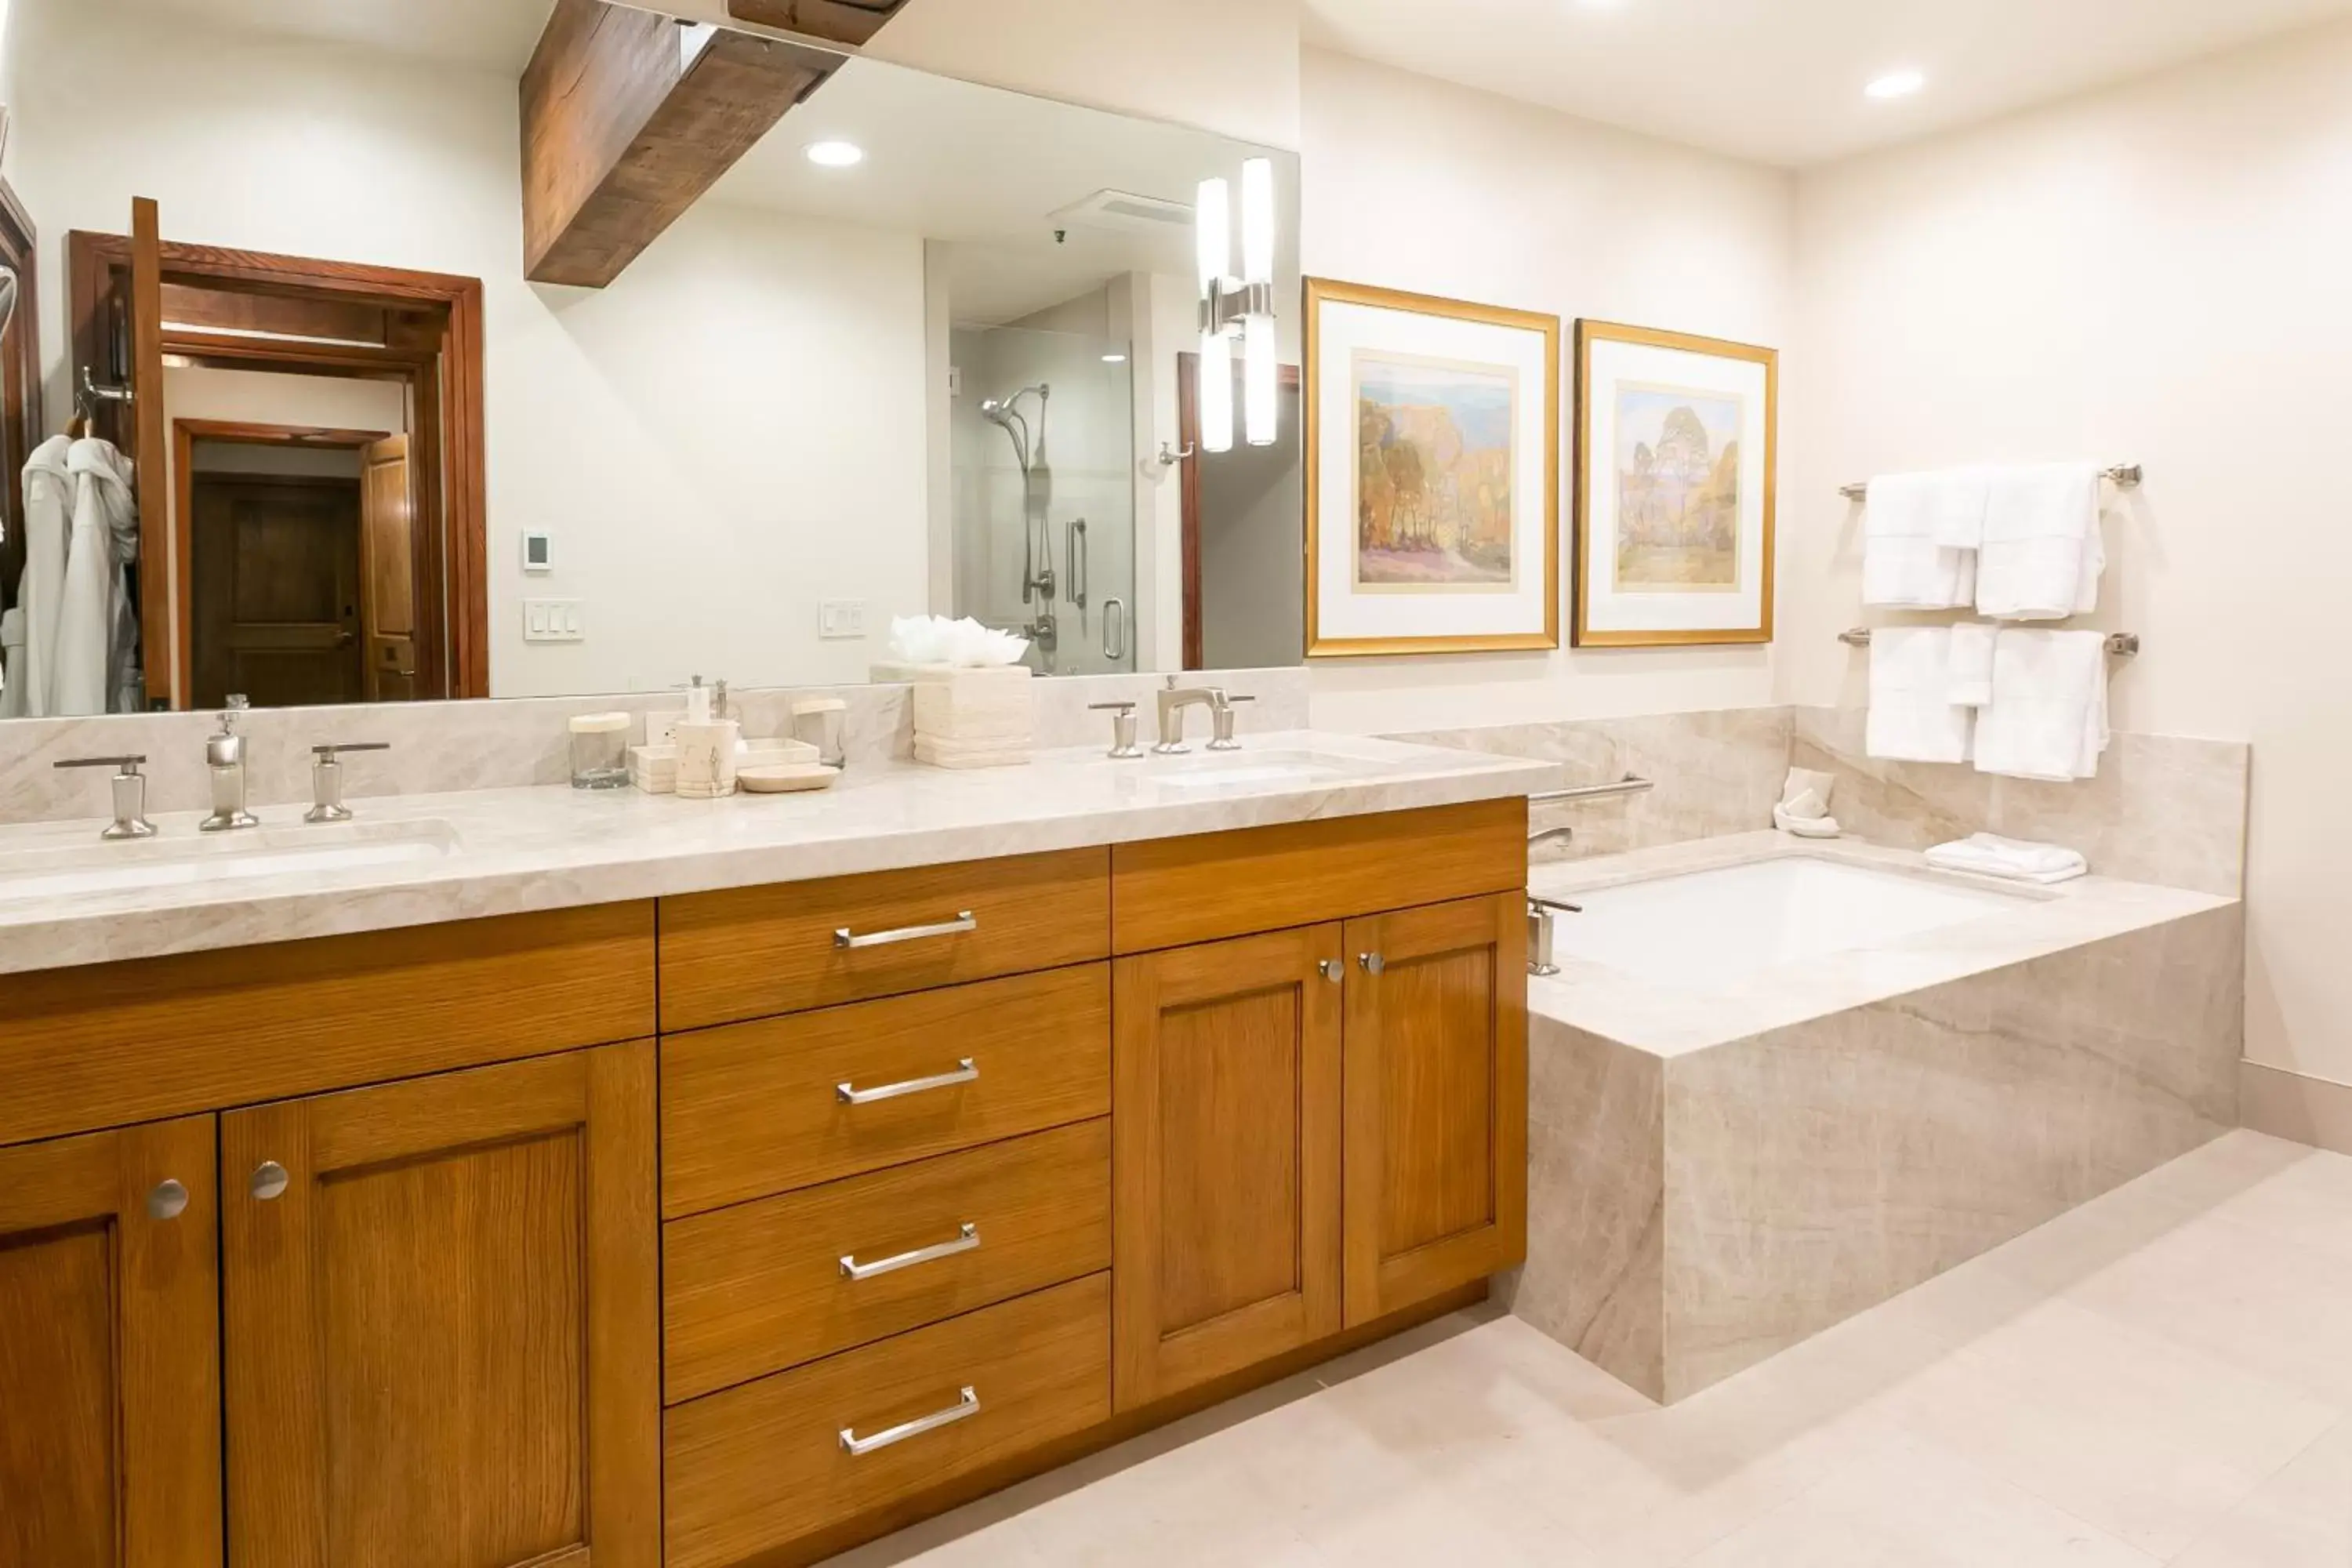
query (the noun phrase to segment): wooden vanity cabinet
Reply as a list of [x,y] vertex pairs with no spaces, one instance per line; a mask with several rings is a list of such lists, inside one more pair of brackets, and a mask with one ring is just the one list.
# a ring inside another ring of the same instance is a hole
[[214,1118],[194,1117],[0,1149],[0,1568],[215,1568],[221,1560],[221,1489]]
[[1341,1328],[1341,927],[1330,924],[1120,958],[1114,977],[1114,1397],[1118,1409],[1129,1410],[1326,1338]]
[[646,1042],[560,1055],[229,1112],[222,1118],[228,1522],[231,1568],[655,1568],[658,1562],[658,1278],[653,1044]]

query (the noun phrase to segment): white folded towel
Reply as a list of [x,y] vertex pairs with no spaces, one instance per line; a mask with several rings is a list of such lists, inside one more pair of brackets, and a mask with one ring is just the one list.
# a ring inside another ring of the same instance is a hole
[[1975,605],[1981,614],[2000,619],[2058,619],[2095,610],[2105,557],[2099,522],[2100,473],[2088,462],[2009,468],[1992,472],[1975,581]]
[[1969,759],[1972,710],[1950,701],[1952,631],[1949,627],[1878,627],[1872,632],[1869,702],[1864,746],[1868,756],[1883,759],[1958,763]]
[[1984,481],[1973,469],[1879,476],[1869,482],[1864,529],[1864,603],[1874,605],[1921,609],[1965,606],[1974,600],[1976,557],[1970,549],[1942,544],[1942,535],[1968,536],[1971,506],[1979,523],[1986,492]]
[[1951,681],[1948,699],[1957,705],[1981,709],[1992,700],[1992,683],[1996,642],[2000,627],[1988,622],[1971,622],[1954,625],[1950,661]]
[[2087,859],[2078,852],[2060,846],[2010,839],[1988,833],[1976,833],[1968,838],[1934,847],[1926,852],[1927,862],[1938,868],[2044,884],[2062,882],[2087,874]]
[[2105,636],[2100,632],[2003,628],[1996,641],[1991,702],[1977,716],[1976,763],[1979,772],[2057,783],[2093,778],[2108,742]]

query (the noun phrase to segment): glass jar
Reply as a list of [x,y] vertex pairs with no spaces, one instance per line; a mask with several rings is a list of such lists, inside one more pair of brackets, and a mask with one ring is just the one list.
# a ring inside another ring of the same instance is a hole
[[624,711],[575,716],[570,721],[572,783],[574,789],[603,790],[625,788],[631,784],[627,752],[633,717]]

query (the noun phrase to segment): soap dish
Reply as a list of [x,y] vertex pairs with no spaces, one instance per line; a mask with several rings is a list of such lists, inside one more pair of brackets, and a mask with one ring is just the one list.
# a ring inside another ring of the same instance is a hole
[[840,776],[841,769],[816,763],[791,763],[757,764],[738,768],[737,781],[740,788],[749,793],[772,794],[821,790],[828,787]]

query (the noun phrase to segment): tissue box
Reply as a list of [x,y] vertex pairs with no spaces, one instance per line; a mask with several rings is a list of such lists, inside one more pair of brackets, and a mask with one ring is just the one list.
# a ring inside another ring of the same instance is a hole
[[1024,762],[1034,744],[1034,723],[1032,672],[1025,665],[984,668],[925,668],[917,671],[912,689],[912,716],[919,759],[926,741],[937,755],[1019,753],[1001,756],[1003,762]]

